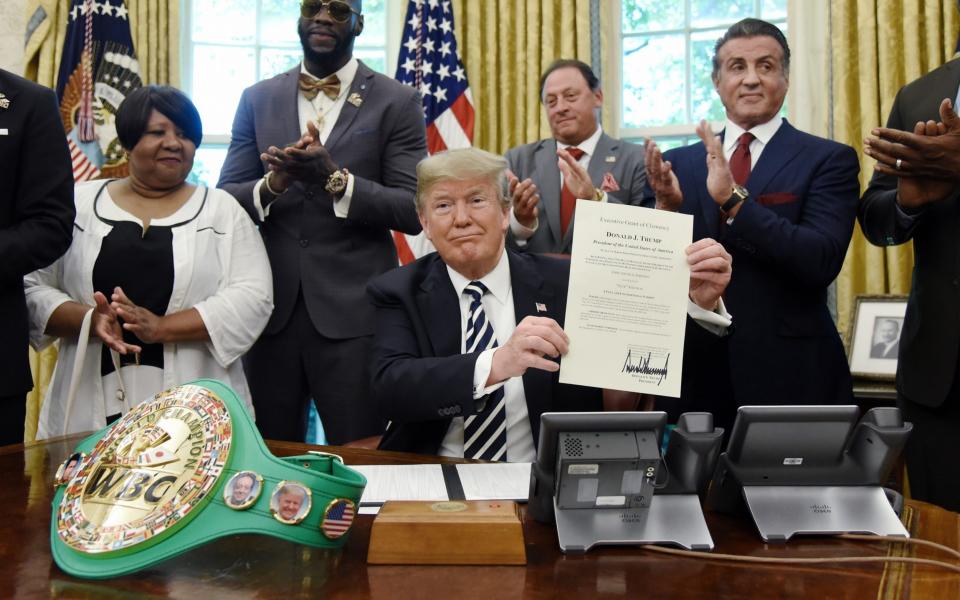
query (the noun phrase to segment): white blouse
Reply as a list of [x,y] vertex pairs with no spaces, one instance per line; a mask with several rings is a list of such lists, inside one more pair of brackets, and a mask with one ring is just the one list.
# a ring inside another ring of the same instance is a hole
[[[166,315],[194,307],[199,313],[211,338],[207,340],[164,344],[162,387],[143,397],[141,389],[136,397],[127,389],[131,407],[150,398],[155,393],[201,377],[222,380],[238,394],[252,415],[253,409],[240,358],[261,334],[271,314],[273,283],[267,255],[259,232],[236,200],[224,190],[199,188],[174,215],[153,223],[179,222],[196,215],[188,224],[173,228],[174,283]],[[104,181],[79,183],[75,190],[76,216],[73,241],[66,254],[51,265],[28,275],[23,282],[30,316],[30,342],[38,351],[56,339],[43,333],[52,314],[60,304],[71,300],[93,307],[93,270],[103,239],[113,228],[94,214],[94,201]],[[66,415],[68,391],[78,349],[78,339],[62,339],[56,368],[41,409],[37,439],[105,427],[107,414],[113,414],[116,390],[104,388],[100,367],[102,341],[91,335],[81,366],[81,376],[70,416]],[[101,214],[115,220],[129,220],[109,197],[104,189],[98,205]]]

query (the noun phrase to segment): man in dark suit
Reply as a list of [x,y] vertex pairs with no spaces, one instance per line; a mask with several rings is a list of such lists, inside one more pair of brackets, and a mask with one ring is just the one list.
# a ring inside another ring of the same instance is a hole
[[234,121],[231,143],[218,185],[234,195],[259,224],[273,269],[275,310],[266,330],[245,359],[259,429],[266,439],[304,440],[308,400],[312,397],[330,441],[338,444],[381,433],[384,424],[369,400],[369,356],[373,311],[363,293],[368,279],[398,264],[390,229],[413,233],[420,231],[414,204],[415,164],[427,153],[421,103],[415,90],[374,72],[352,56],[354,39],[363,29],[360,0],[329,2],[304,0],[298,25],[304,56],[303,65],[246,89],[242,97]]
[[[419,164],[417,204],[423,229],[438,251],[373,280],[367,290],[377,310],[374,343],[373,392],[384,416],[392,422],[381,442],[382,449],[516,462],[533,460],[542,412],[601,410],[601,390],[558,383],[558,358],[567,351],[569,341],[562,328],[566,304],[569,263],[564,260],[504,249],[510,209],[506,163],[502,158],[477,149],[461,149],[435,155]],[[702,240],[687,248],[691,271],[688,313],[704,325],[688,322],[684,354],[683,394],[698,397],[700,407],[709,409],[709,402],[723,402],[725,370],[723,357],[729,314],[713,312],[730,276],[730,256],[714,240]]]
[[788,88],[789,50],[785,37],[774,25],[755,19],[746,19],[730,27],[715,47],[713,81],[728,116],[722,136],[716,137],[704,120],[697,129],[701,143],[669,151],[661,157],[654,143],[647,143],[648,178],[658,206],[694,215],[694,238],[715,237],[733,254],[737,270],[724,297],[728,308],[737,318],[737,330],[730,342],[730,365],[736,403],[740,405],[852,403],[852,381],[844,349],[826,302],[827,288],[840,271],[853,229],[859,185],[857,156],[850,147],[798,131],[779,115]]
[[28,324],[23,285],[23,276],[51,263],[64,253],[71,242],[74,216],[72,166],[55,94],[50,90],[0,69],[0,166],[0,275],[0,309],[4,325],[0,330],[0,445],[24,442],[25,394],[33,388],[28,358]]
[[861,199],[858,216],[863,232],[871,242],[884,247],[912,241],[915,255],[911,292],[902,329],[897,374],[898,405],[915,427],[905,450],[911,492],[914,497],[960,512],[960,479],[956,475],[955,457],[960,454],[960,316],[955,308],[960,304],[960,263],[957,259],[960,210],[960,123],[952,104],[960,94],[960,61],[954,59],[899,90],[885,128],[874,130],[874,137],[865,140],[865,152],[878,161],[868,188]]
[[589,66],[578,60],[560,59],[545,69],[540,81],[540,96],[554,137],[509,149],[506,155],[511,171],[511,187],[514,209],[511,215],[511,246],[533,252],[571,253],[575,199],[611,200],[625,204],[640,205],[644,198],[646,176],[644,166],[643,147],[609,137],[600,127],[599,114],[603,98],[600,82]]

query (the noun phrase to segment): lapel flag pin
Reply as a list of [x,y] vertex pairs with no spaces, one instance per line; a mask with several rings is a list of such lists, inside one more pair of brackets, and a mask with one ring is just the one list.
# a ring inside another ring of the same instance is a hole
[[359,93],[356,92],[349,95],[346,101],[358,108],[363,104],[363,100]]
[[536,309],[538,313],[541,312],[547,312],[547,308],[545,304],[538,302],[536,304]]
[[616,156],[612,155],[609,155],[605,157],[605,162],[609,163],[613,163],[616,162]]

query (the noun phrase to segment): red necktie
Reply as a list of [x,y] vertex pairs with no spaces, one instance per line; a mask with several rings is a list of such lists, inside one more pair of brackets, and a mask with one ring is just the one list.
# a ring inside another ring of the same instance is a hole
[[[561,205],[560,210],[561,232],[561,238],[565,237],[567,231],[574,214],[577,199],[564,182],[561,192]],[[585,152],[581,149],[574,147],[569,147],[565,150],[578,162]]]
[[730,171],[737,185],[744,185],[749,177],[751,170],[751,154],[749,148],[750,143],[756,138],[753,134],[746,132],[741,135],[738,140],[738,144],[731,156],[729,162]]

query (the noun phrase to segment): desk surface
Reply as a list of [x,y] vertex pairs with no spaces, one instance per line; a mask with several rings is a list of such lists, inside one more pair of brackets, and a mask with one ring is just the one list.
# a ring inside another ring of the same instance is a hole
[[[528,520],[524,524],[528,563],[526,567],[367,566],[365,559],[373,517],[358,516],[350,540],[343,551],[320,550],[262,536],[234,536],[215,541],[146,571],[106,581],[87,581],[64,574],[52,561],[49,546],[49,521],[53,474],[79,438],[0,449],[0,473],[7,482],[0,490],[0,592],[0,597],[137,598],[167,597],[206,600],[223,597],[240,598],[454,598],[458,600],[508,598],[670,597],[675,598],[960,598],[960,575],[925,567],[873,564],[828,567],[737,564],[659,555],[641,548],[605,547],[580,556],[565,556],[559,551],[554,528]],[[930,550],[902,549],[882,543],[822,538],[802,538],[783,545],[765,545],[746,519],[709,513],[707,519],[718,552],[761,556],[830,557],[892,554],[951,560]],[[913,536],[960,548],[960,515],[927,504],[909,501],[903,519]],[[437,462],[435,457],[331,447],[350,464],[390,464]],[[276,455],[302,454],[307,447],[299,444],[270,443]]]

